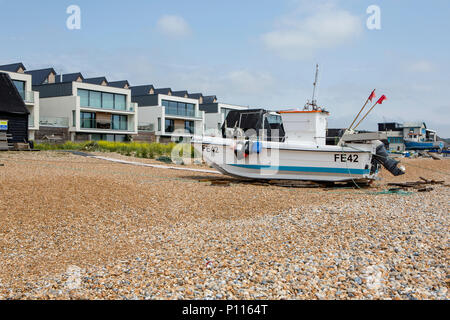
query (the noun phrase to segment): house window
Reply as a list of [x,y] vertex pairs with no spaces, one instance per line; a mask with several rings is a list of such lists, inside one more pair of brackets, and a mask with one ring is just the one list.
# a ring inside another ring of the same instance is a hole
[[126,108],[126,96],[124,95],[119,94],[115,94],[115,102],[114,109],[119,110],[125,110]]
[[80,106],[87,107],[89,106],[89,91],[87,90],[78,89],[78,95],[80,98]]
[[76,125],[76,112],[74,109],[72,112],[72,126],[75,127]]
[[175,115],[180,116],[195,117],[195,105],[193,104],[180,102],[172,101],[162,100],[162,106],[166,107],[166,114]]
[[92,107],[97,108],[101,108],[102,106],[102,99],[101,92],[91,91],[89,93],[89,106]]
[[174,120],[172,119],[166,119],[165,122],[165,131],[166,133],[170,133],[174,132]]
[[78,95],[80,98],[80,106],[85,107],[121,110],[126,110],[126,95],[102,92],[80,89],[78,89]]
[[127,130],[128,128],[128,117],[125,115],[112,115],[112,129],[115,130]]
[[195,105],[193,104],[186,104],[186,111],[187,109],[186,115],[192,117],[196,116],[195,115]]
[[185,121],[185,130],[191,134],[194,134],[194,121]]
[[85,112],[80,112],[80,116],[81,128],[96,128],[96,115],[95,113]]
[[94,141],[108,141],[125,142],[126,140],[126,135],[122,135],[106,134],[92,134],[91,136],[91,140]]
[[102,93],[102,108],[109,109],[113,109],[114,107],[114,94],[108,93]]
[[157,127],[158,128],[157,131],[161,131],[161,118],[156,119],[158,120]]
[[23,81],[13,80],[13,82],[19,93],[23,100],[24,98],[25,100],[25,82]]

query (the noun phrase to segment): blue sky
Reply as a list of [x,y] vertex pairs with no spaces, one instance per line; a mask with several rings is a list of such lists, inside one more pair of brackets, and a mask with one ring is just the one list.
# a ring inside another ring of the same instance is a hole
[[[20,61],[29,69],[53,66],[59,72],[81,72],[86,76],[106,76],[110,81],[127,79],[134,85],[145,84],[217,95],[222,102],[274,109],[301,107],[311,97],[315,63],[320,65],[319,103],[331,111],[329,127],[346,126],[356,114],[373,88],[377,88],[377,95],[386,94],[389,99],[382,105],[377,107],[364,123],[363,129],[375,129],[377,121],[425,121],[430,128],[435,128],[442,137],[450,137],[450,107],[446,93],[450,87],[450,45],[448,39],[450,31],[450,8],[448,0],[421,1],[401,0],[344,0],[304,1],[300,0],[274,1],[217,1],[213,0],[171,1],[132,0],[128,1],[25,1],[17,2],[0,0],[0,39],[2,46],[0,53],[0,65]],[[81,30],[66,29],[67,7],[73,4],[81,7]],[[366,27],[367,9],[371,5],[378,5],[381,10],[381,30],[370,30]]]

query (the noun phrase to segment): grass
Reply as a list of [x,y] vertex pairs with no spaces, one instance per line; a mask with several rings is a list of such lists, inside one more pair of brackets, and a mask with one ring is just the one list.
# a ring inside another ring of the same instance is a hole
[[42,150],[63,150],[86,151],[109,152],[113,152],[128,156],[132,156],[140,158],[146,158],[153,159],[163,157],[177,158],[182,156],[183,152],[190,153],[191,158],[195,156],[194,148],[189,144],[179,144],[171,143],[167,144],[155,143],[131,142],[87,141],[89,142],[66,142],[63,144],[53,144],[47,143],[37,144],[34,148]]

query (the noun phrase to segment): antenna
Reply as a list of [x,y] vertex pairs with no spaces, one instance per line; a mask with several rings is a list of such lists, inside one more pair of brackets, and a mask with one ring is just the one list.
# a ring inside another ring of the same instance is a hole
[[319,66],[320,65],[316,64],[316,68],[315,79],[313,86],[313,94],[312,98],[311,103],[313,107],[317,107],[317,102],[315,98],[317,85],[318,85],[318,80]]
[[304,110],[309,110],[311,106],[311,110],[318,110],[316,97],[316,93],[318,85],[318,78],[319,70],[319,66],[320,65],[316,64],[316,68],[315,79],[313,85],[313,93],[311,103],[308,99],[304,107]]

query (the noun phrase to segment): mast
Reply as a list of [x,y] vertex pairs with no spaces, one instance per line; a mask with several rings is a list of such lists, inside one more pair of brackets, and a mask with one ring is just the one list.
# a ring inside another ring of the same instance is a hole
[[317,86],[318,84],[318,80],[319,66],[320,65],[316,64],[316,68],[315,79],[313,86],[313,93],[311,105],[312,105],[313,109],[316,109],[317,107],[317,102],[315,98]]
[[315,81],[314,79],[313,87],[313,91],[311,103],[309,100],[305,105],[304,110],[309,110],[311,107],[311,110],[317,110],[318,108],[317,106],[316,93],[318,85],[318,79],[319,69],[319,65],[317,64],[316,63]]

